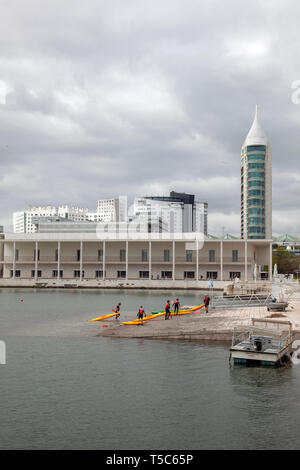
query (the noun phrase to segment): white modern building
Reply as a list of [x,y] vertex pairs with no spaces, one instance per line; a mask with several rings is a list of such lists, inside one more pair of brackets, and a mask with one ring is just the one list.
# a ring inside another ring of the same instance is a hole
[[37,231],[36,222],[38,218],[53,220],[56,217],[77,222],[88,220],[89,215],[89,211],[87,208],[71,207],[66,205],[57,207],[53,206],[39,206],[35,207],[30,206],[26,211],[13,212],[13,227],[14,233],[34,233]]
[[189,234],[188,238],[181,237],[175,238],[166,233],[156,234],[135,233],[132,237],[124,234],[66,233],[31,233],[29,234],[6,234],[0,236],[0,276],[5,280],[24,280],[30,284],[40,280],[47,282],[55,280],[68,281],[99,281],[102,286],[105,281],[132,280],[161,281],[165,280],[182,281],[198,281],[210,279],[225,281],[237,279],[253,281],[255,270],[263,280],[272,275],[272,240],[227,240],[213,239],[199,240],[195,234]]
[[255,117],[250,130],[243,144],[241,152],[241,237],[244,239],[271,239],[272,235],[272,157],[270,144],[258,120],[257,107],[256,108]]
[[166,201],[161,201],[144,197],[136,197],[134,200],[134,216],[130,219],[138,223],[139,220],[146,220],[149,225],[149,232],[160,232],[183,233],[183,203],[173,203]]
[[[122,201],[120,204],[119,199],[107,200],[102,206],[102,211],[99,203],[104,201],[98,201],[98,211],[92,211],[87,208],[76,207],[65,205],[56,207],[54,206],[48,206],[30,207],[24,211],[15,212],[13,215],[13,227],[14,233],[34,233],[38,231],[39,221],[42,226],[47,222],[47,225],[51,231],[53,231],[58,222],[64,222],[68,224],[70,230],[72,230],[70,222],[77,224],[83,224],[86,222],[92,222],[97,223],[101,221],[118,221],[120,217],[124,220],[127,208]],[[78,230],[75,225],[73,229]],[[108,201],[115,201],[112,203]],[[52,223],[54,226],[50,227]]]
[[97,201],[97,210],[98,220],[106,221],[121,222],[127,222],[127,196],[119,196],[118,198],[102,199]]
[[165,231],[172,233],[186,233],[195,232],[207,235],[207,202],[198,201],[193,194],[179,193],[172,191],[169,196],[148,196],[135,198],[134,203],[134,213],[135,217],[147,217],[153,220],[161,219]]

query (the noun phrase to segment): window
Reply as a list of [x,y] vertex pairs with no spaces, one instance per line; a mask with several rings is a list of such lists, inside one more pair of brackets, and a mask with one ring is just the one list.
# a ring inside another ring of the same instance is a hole
[[260,160],[258,161],[263,161],[265,160],[265,156],[263,155],[248,155],[248,159],[249,163],[251,161]]
[[[95,273],[95,277],[98,278],[103,278],[103,270],[96,270]],[[104,277],[106,276],[106,270],[104,273],[105,276]]]
[[[38,248],[37,255],[37,259],[39,262],[40,258],[40,251]],[[34,248],[34,261],[36,261],[36,251]]]
[[229,273],[230,275],[230,279],[233,280],[236,278],[239,278],[240,280],[241,276],[241,272],[231,272]]
[[249,163],[248,166],[249,169],[264,169],[264,163]]
[[215,250],[209,250],[209,262],[215,262]]
[[260,151],[265,152],[266,150],[266,146],[262,145],[250,145],[252,146],[247,146],[247,152],[258,151]]
[[216,278],[217,280],[218,274],[217,272],[206,272],[206,278],[210,280],[213,279],[215,280]]
[[19,261],[19,251],[17,248],[15,251],[15,261]]
[[143,279],[149,279],[149,271],[139,271],[139,277]]
[[[58,276],[58,270],[53,270],[52,272],[52,276],[53,278],[57,278]],[[59,277],[62,278],[63,278],[63,270],[60,270],[59,273]]]
[[117,271],[117,277],[120,278],[126,278],[126,271]]
[[248,179],[253,178],[264,178],[264,172],[253,171],[249,171],[248,174]]
[[232,260],[233,262],[237,262],[238,260],[238,250],[232,250]]
[[162,271],[161,274],[161,278],[164,279],[172,279],[172,271]]
[[252,208],[250,210],[249,208],[249,213],[250,217],[252,215],[261,215],[263,214],[263,210],[260,208]]
[[[42,277],[42,271],[40,270],[37,271],[37,276],[38,278]],[[35,276],[35,270],[32,270],[31,273],[31,277],[34,278]]]
[[260,225],[264,224],[264,218],[260,217],[250,217],[249,220],[249,224],[252,225]]
[[148,253],[147,249],[142,249],[142,260],[143,262],[147,262],[148,260]]
[[120,260],[121,262],[125,262],[126,260],[126,251],[125,249],[121,249],[120,252]]
[[264,191],[259,190],[255,189],[251,189],[253,190],[249,190],[249,196],[264,196]]
[[58,257],[59,251],[57,248],[55,251],[55,261],[58,261]]
[[80,261],[80,249],[78,249],[77,252],[77,261]]
[[164,251],[164,262],[170,262],[170,250],[166,249]]
[[98,261],[103,261],[103,249],[99,249],[98,252]]
[[249,233],[264,233],[264,227],[256,227],[258,226],[254,227],[252,225],[249,229]]
[[188,262],[192,262],[192,250],[186,250],[186,261]]
[[[21,271],[19,270],[15,270],[15,277],[21,277]],[[10,277],[13,277],[13,270],[11,270],[10,273]]]
[[255,188],[260,188],[264,187],[264,182],[262,181],[256,180],[252,180],[254,181],[249,181],[248,186],[250,188],[257,187]]
[[[80,270],[74,270],[74,277],[76,278],[80,278]],[[84,269],[82,272],[82,278],[84,278]]]
[[195,277],[195,272],[193,271],[184,271],[184,279],[194,279]]

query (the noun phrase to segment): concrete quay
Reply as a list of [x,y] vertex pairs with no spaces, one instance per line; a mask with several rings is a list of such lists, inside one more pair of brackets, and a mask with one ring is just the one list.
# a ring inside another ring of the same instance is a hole
[[[142,326],[134,326],[122,325],[122,322],[114,320],[110,321],[99,322],[97,336],[116,338],[134,338],[157,339],[196,340],[219,342],[231,342],[234,327],[241,331],[249,326],[252,318],[265,318],[275,314],[275,312],[268,312],[266,307],[251,307],[249,308],[240,308],[229,310],[210,310],[207,314],[202,308],[201,313],[197,312],[186,315],[173,317],[173,319],[167,321],[162,317],[150,321]],[[286,312],[281,314],[278,320],[288,320],[292,323],[295,336],[300,338],[300,293],[297,293],[290,299],[288,308]],[[103,325],[109,325],[104,328]]]

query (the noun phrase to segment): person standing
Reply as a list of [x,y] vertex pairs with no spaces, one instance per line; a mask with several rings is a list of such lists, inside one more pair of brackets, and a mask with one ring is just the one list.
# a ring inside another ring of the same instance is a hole
[[143,327],[143,321],[142,321],[145,314],[145,312],[143,308],[143,306],[140,306],[137,316],[138,316],[138,320],[142,322],[140,323]]
[[174,315],[178,315],[179,311],[180,303],[178,297],[174,302]]
[[116,314],[115,319],[119,318],[120,314],[120,310],[121,302],[119,302],[114,310],[114,311]]
[[207,294],[204,299],[204,302],[206,313],[208,313],[208,311],[210,300],[210,298]]
[[170,318],[170,302],[171,301],[167,300],[165,308],[165,320],[171,319]]

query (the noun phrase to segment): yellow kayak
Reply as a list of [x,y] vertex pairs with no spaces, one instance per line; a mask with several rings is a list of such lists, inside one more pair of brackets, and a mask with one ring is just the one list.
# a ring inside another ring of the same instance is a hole
[[199,310],[204,307],[204,303],[203,305],[201,305],[188,309],[183,310],[179,310],[178,315],[184,315],[195,312],[195,311]]
[[132,321],[122,322],[122,324],[127,325],[140,325],[146,323],[148,323],[148,320],[136,320]]
[[[143,321],[146,320],[148,321],[149,320],[157,318],[165,315],[165,312],[159,312],[161,313],[152,314],[145,317],[144,317]],[[140,320],[135,319],[137,320],[134,320],[134,322],[138,322]]]
[[103,316],[93,319],[87,321],[100,321],[113,317],[117,315],[117,313],[113,313],[111,314],[103,315]]

